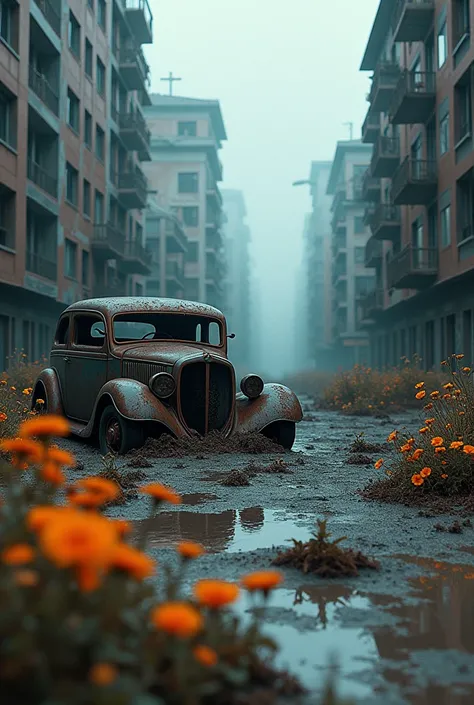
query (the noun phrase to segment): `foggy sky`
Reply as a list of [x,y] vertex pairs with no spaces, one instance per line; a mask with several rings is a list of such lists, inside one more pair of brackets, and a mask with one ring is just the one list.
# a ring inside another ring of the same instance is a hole
[[144,49],[152,71],[152,92],[168,93],[168,84],[158,80],[170,71],[184,80],[174,84],[174,94],[192,97],[219,98],[228,136],[220,155],[224,165],[224,187],[244,190],[253,241],[252,256],[261,291],[263,322],[263,353],[268,371],[277,374],[291,369],[294,341],[292,336],[294,325],[296,267],[301,257],[301,243],[304,215],[310,208],[309,187],[292,187],[292,180],[308,178],[311,160],[332,159],[337,139],[349,139],[349,128],[342,123],[354,122],[354,138],[360,138],[360,128],[368,107],[365,96],[369,88],[368,76],[358,70],[379,0],[233,0],[149,0],[154,17],[154,45]]

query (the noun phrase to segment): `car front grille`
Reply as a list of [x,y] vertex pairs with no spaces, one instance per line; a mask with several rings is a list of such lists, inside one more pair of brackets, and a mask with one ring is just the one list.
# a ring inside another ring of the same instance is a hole
[[233,375],[231,367],[217,362],[206,363],[200,361],[186,364],[182,369],[180,384],[180,405],[182,417],[186,426],[202,435],[214,430],[223,430],[229,420],[233,406]]
[[137,380],[147,385],[152,376],[161,372],[169,372],[169,367],[160,364],[138,361],[124,360],[123,362],[122,377]]

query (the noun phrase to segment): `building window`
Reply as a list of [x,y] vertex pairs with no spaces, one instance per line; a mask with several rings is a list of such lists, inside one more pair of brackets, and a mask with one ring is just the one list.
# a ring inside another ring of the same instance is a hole
[[448,50],[447,24],[446,19],[442,25],[439,29],[438,34],[438,43],[437,41],[438,49],[438,68],[441,68],[445,63],[447,58]]
[[469,0],[453,0],[452,5],[453,40],[453,47],[455,48],[461,41],[464,37],[470,33],[470,19]]
[[18,52],[18,30],[19,8],[18,4],[9,0],[0,0],[0,36],[2,40],[14,50]]
[[439,128],[440,140],[440,154],[442,155],[449,151],[449,112],[440,120]]
[[106,0],[98,0],[97,9],[97,20],[100,27],[105,31],[106,25]]
[[470,169],[462,178],[457,181],[456,198],[456,216],[455,218],[457,230],[457,239],[458,243],[474,236],[474,170]]
[[454,102],[455,110],[455,139],[456,143],[460,142],[462,139],[471,134],[472,118],[470,71],[469,69],[455,86]]
[[451,233],[450,210],[450,205],[441,210],[440,216],[441,218],[441,247],[444,248],[451,244]]
[[78,172],[68,161],[66,164],[66,200],[72,205],[76,207],[78,203]]
[[79,133],[79,118],[80,104],[79,99],[70,88],[68,88],[67,97],[67,121],[69,126],[77,133]]
[[178,173],[178,193],[198,193],[198,173]]
[[71,278],[76,279],[77,273],[77,244],[68,239],[65,239],[65,260],[64,264],[65,272],[65,276]]
[[0,140],[11,147],[15,149],[17,145],[17,98],[11,93],[0,83]]
[[363,247],[355,247],[354,250],[354,259],[356,264],[364,264],[365,262],[365,248]]
[[88,77],[92,78],[93,72],[93,50],[91,42],[86,38],[85,41],[85,73]]
[[198,207],[192,207],[183,207],[182,212],[183,222],[185,226],[192,227],[198,227]]
[[68,42],[70,51],[79,59],[80,57],[81,33],[80,25],[79,23],[71,11],[69,13],[68,38]]
[[104,223],[104,197],[102,193],[96,189],[95,192],[95,209],[94,215],[95,219],[95,223],[99,224]]
[[93,13],[94,13],[94,0],[87,0],[87,6],[89,10]]
[[95,152],[96,156],[100,161],[104,162],[105,148],[105,134],[103,129],[96,123],[96,131]]
[[96,64],[96,86],[98,94],[103,96],[105,93],[105,67],[99,57],[97,57]]
[[90,149],[92,148],[92,117],[90,113],[85,109],[84,120],[84,142],[86,146]]
[[83,213],[86,218],[90,219],[91,215],[91,186],[90,182],[85,179],[83,181]]
[[364,233],[365,229],[363,216],[355,216],[354,219],[354,233],[359,234]]
[[190,241],[192,242],[188,242],[188,247],[186,256],[186,260],[189,262],[197,262],[198,260],[199,248],[199,243],[195,241]]
[[197,136],[197,121],[178,121],[178,136]]
[[82,267],[81,271],[82,283],[83,286],[88,287],[89,285],[89,252],[85,250],[82,250]]

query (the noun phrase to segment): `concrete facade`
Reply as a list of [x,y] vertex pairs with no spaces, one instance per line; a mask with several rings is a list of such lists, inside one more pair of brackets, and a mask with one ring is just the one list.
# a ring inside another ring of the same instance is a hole
[[152,42],[152,16],[146,0],[87,0],[54,0],[3,2],[0,40],[0,370],[14,350],[22,347],[31,359],[48,353],[58,314],[68,304],[91,295],[140,293],[140,276],[148,269],[142,242],[141,210],[146,204],[146,181],[138,163],[149,156],[149,139],[142,114],[142,104],[148,102],[148,68],[139,45]]

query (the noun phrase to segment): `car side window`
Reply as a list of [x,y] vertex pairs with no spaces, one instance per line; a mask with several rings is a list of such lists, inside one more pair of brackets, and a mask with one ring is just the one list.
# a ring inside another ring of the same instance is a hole
[[54,342],[57,345],[67,345],[69,332],[69,327],[70,319],[69,315],[68,315],[61,318],[58,324],[55,335]]
[[212,345],[219,346],[221,343],[220,327],[218,323],[212,321],[209,326],[209,343]]
[[81,346],[102,348],[105,340],[105,325],[100,316],[85,314],[83,315],[79,314],[74,317],[74,325],[73,342],[75,346]]

